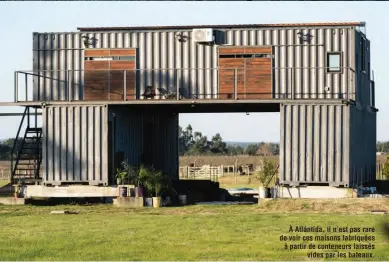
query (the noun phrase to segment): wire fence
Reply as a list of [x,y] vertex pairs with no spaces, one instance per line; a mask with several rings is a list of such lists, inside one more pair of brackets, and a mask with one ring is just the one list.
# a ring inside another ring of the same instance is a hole
[[[376,164],[376,180],[389,180],[389,169],[387,172],[385,169],[385,163],[382,163],[380,162]],[[388,165],[387,163],[386,165]]]
[[10,180],[11,174],[10,170],[8,169],[0,169],[0,180]]

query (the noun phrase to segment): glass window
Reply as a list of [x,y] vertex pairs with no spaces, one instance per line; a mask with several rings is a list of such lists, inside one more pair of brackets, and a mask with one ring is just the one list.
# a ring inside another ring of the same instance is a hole
[[120,55],[119,60],[130,61],[135,61],[135,56],[121,56]]
[[341,54],[339,53],[328,53],[327,56],[327,71],[330,72],[340,72],[341,70]]

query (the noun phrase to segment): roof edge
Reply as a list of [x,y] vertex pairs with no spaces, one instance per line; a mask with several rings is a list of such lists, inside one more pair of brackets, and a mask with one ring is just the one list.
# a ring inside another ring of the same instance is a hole
[[335,26],[333,27],[340,26],[360,26],[364,27],[366,24],[366,22],[321,22],[319,23],[290,23],[268,24],[236,24],[230,25],[232,24],[220,25],[187,25],[165,26],[144,26],[114,27],[77,27],[77,30],[82,31],[110,31],[147,30],[180,29],[205,28],[224,28],[228,29],[233,28],[245,28],[249,27],[253,28],[258,27],[266,28],[277,27],[312,27]]

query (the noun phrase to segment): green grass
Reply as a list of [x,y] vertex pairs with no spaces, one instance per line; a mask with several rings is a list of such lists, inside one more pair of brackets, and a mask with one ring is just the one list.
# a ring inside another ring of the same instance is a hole
[[4,180],[0,179],[0,188],[8,184],[9,182],[9,180]]
[[[18,207],[0,206],[0,221],[2,228],[0,235],[0,260],[7,260],[313,260],[307,258],[307,250],[290,251],[283,249],[283,244],[279,239],[281,234],[288,235],[289,225],[315,226],[320,224],[324,229],[327,225],[363,227],[374,227],[379,231],[372,234],[376,236],[376,248],[373,252],[374,260],[386,260],[389,256],[388,241],[383,235],[381,224],[388,221],[387,216],[364,214],[360,215],[307,213],[310,207],[293,201],[302,211],[298,213],[268,213],[272,206],[283,203],[271,201],[266,205],[270,208],[257,206],[193,206],[173,208],[163,208],[121,209],[108,205],[86,206],[67,206],[45,207],[22,206]],[[49,215],[50,210],[77,210],[80,214],[72,215]]]

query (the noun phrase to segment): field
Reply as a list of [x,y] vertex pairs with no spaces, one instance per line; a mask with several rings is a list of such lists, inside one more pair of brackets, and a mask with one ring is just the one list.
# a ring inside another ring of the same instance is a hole
[[[245,165],[252,164],[255,166],[260,164],[260,159],[263,157],[243,155],[238,156],[184,156],[180,157],[180,166],[186,166],[195,162],[196,160],[196,166],[207,165],[211,164],[215,166],[222,165],[234,165],[236,160],[238,160],[237,165]],[[377,155],[377,163],[381,163],[386,160],[386,155]],[[279,156],[271,156],[268,158],[279,162]]]
[[[2,225],[0,236],[0,248],[1,260],[211,260],[312,260],[307,257],[308,249],[292,250],[284,249],[284,242],[280,242],[280,235],[323,235],[323,233],[288,233],[290,225],[297,226],[320,226],[324,228],[328,225],[350,227],[373,227],[377,232],[360,234],[375,236],[375,250],[360,250],[360,252],[372,252],[373,258],[361,260],[384,260],[389,257],[388,240],[385,235],[383,225],[389,221],[386,215],[374,215],[367,213],[373,208],[382,208],[389,209],[389,201],[381,199],[330,200],[272,200],[261,206],[193,206],[169,208],[119,209],[109,205],[81,206],[24,206],[20,207],[0,206],[0,218]],[[50,215],[50,210],[66,210],[80,212],[72,215]],[[355,244],[355,240],[341,244]],[[329,241],[316,243],[338,243]],[[302,241],[288,243],[298,244]]]

